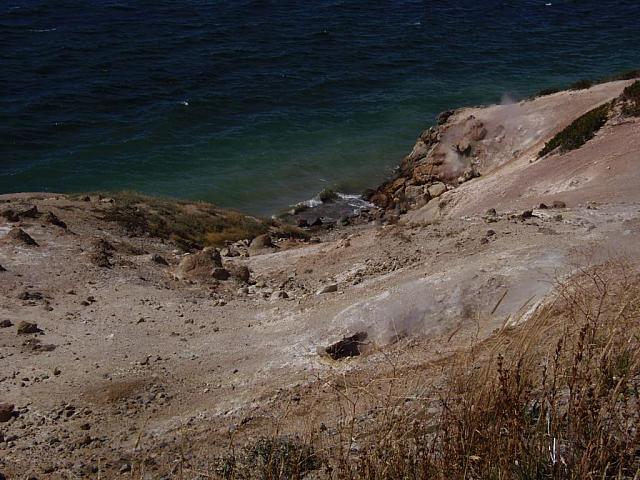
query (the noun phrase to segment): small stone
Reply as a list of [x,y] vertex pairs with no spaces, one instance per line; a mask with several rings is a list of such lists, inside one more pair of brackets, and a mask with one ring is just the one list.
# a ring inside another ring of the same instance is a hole
[[496,234],[495,230],[489,229],[486,234],[486,238],[487,237],[495,236]]
[[17,333],[20,334],[33,334],[38,333],[41,331],[38,327],[36,323],[27,322],[22,320],[18,326]]
[[160,255],[158,254],[153,254],[151,258],[151,261],[156,264],[160,265],[167,266],[169,265],[166,259]]
[[538,208],[542,210],[544,209],[548,209],[548,206],[544,203],[540,203],[540,204]]
[[330,285],[326,285],[317,291],[317,294],[333,293],[338,291],[338,285],[336,284],[328,284]]
[[229,271],[227,269],[223,268],[214,268],[212,272],[212,276],[214,279],[224,281],[229,279],[231,275]]
[[1,264],[0,267],[0,272],[5,272],[7,271],[6,268],[4,268]]
[[55,376],[59,376],[62,372],[59,368],[55,367],[57,368],[54,368],[53,373]]
[[121,474],[126,473],[131,471],[131,465],[126,463],[122,465],[121,466],[119,470],[119,471]]
[[487,237],[484,237],[480,239],[480,244],[485,245],[489,243],[489,241]]
[[0,328],[8,328],[12,326],[13,326],[13,324],[10,320],[6,319],[1,321],[0,322]]
[[59,219],[56,215],[51,212],[47,212],[44,217],[43,220],[46,222],[64,229],[67,229],[67,226],[65,222]]
[[562,209],[566,208],[566,203],[563,201],[557,201],[557,200],[553,202],[552,207],[555,209]]

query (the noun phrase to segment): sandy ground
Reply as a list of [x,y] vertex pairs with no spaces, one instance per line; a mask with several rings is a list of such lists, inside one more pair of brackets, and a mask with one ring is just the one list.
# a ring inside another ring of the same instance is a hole
[[[259,431],[265,419],[290,409],[289,424],[301,426],[327,414],[325,380],[350,371],[365,377],[383,371],[385,354],[401,346],[417,362],[436,362],[467,339],[462,335],[451,341],[452,334],[474,330],[482,339],[506,324],[523,321],[548,299],[555,281],[570,275],[576,266],[622,255],[636,260],[640,253],[640,178],[636,166],[640,160],[640,119],[610,124],[580,150],[535,161],[535,155],[548,138],[580,114],[618,95],[626,83],[616,82],[580,92],[564,92],[531,102],[460,111],[454,123],[472,114],[483,121],[489,130],[482,176],[444,194],[435,213],[433,204],[410,212],[397,225],[370,224],[336,229],[322,234],[320,243],[306,243],[290,249],[244,257],[223,258],[224,266],[245,265],[251,270],[252,286],[230,279],[220,287],[175,278],[184,255],[169,242],[145,236],[129,236],[118,224],[100,219],[113,205],[96,198],[86,202],[61,195],[35,194],[0,196],[0,209],[23,211],[35,205],[39,215],[0,223],[0,304],[0,319],[12,325],[0,329],[0,403],[15,405],[13,418],[0,424],[0,471],[9,478],[106,478],[131,475],[128,467],[141,458],[166,459],[148,467],[147,478],[161,478],[176,451],[205,458],[226,442],[229,428]],[[338,362],[317,354],[319,349],[358,331],[367,332],[373,353]],[[96,265],[91,253],[97,237],[115,246],[110,269]],[[39,244],[31,247],[10,238],[9,231],[18,226]],[[39,333],[17,333],[22,321],[37,323]],[[68,224],[66,229],[44,220],[49,211]],[[539,209],[540,202],[552,207],[555,201],[565,202],[566,207]],[[320,288],[335,284],[337,291],[319,294]],[[154,262],[153,254],[161,255],[169,265]],[[530,218],[520,218],[524,209],[533,209]],[[491,207],[498,214],[486,216]]]

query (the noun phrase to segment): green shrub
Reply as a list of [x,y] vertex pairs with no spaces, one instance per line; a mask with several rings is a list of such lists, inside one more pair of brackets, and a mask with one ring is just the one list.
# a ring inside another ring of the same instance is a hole
[[640,81],[636,81],[625,89],[621,97],[622,101],[624,102],[622,110],[623,114],[630,116],[640,116]]
[[611,106],[611,103],[606,103],[586,113],[574,121],[567,127],[546,143],[544,148],[538,153],[538,159],[557,149],[563,153],[579,148],[594,137],[595,133],[606,123]]
[[338,197],[337,193],[333,190],[329,188],[324,188],[318,195],[320,200],[324,203],[329,203],[335,201]]

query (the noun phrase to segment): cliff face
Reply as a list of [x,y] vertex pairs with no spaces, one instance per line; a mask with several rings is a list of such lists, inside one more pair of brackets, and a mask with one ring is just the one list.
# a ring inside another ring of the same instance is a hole
[[551,137],[578,117],[601,104],[619,97],[630,81],[621,81],[600,85],[584,91],[568,91],[517,103],[509,103],[481,108],[469,108],[446,112],[439,117],[439,124],[424,131],[417,140],[411,152],[401,162],[394,177],[369,194],[369,199],[385,211],[388,216],[396,216],[422,207],[449,190],[455,189],[470,180],[490,174],[500,169],[509,171],[537,161],[537,154]]

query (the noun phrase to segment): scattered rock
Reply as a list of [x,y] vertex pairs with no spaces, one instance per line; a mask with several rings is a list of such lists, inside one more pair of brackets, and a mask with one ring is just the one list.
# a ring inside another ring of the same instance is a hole
[[39,329],[37,324],[25,321],[21,321],[19,325],[18,324],[17,333],[20,334],[33,334],[41,332],[41,330]]
[[277,291],[276,291],[271,294],[270,300],[273,301],[281,299],[285,299],[289,298],[289,296],[285,291],[281,290]]
[[486,237],[496,236],[496,232],[494,230],[490,229],[486,232]]
[[447,191],[447,188],[445,184],[441,182],[438,182],[428,187],[428,192],[431,198],[436,198],[440,196]]
[[336,343],[326,347],[325,351],[332,359],[337,360],[343,358],[358,356],[361,354],[362,348],[363,345],[368,336],[366,332],[359,332],[351,336],[345,338]]
[[63,221],[59,219],[56,215],[51,212],[47,212],[44,217],[43,220],[46,222],[64,229],[67,229],[67,224]]
[[28,206],[24,209],[16,213],[21,218],[35,218],[37,217],[39,213],[37,207],[38,206],[32,205],[33,206]]
[[38,301],[43,299],[43,297],[42,293],[38,292],[31,292],[26,290],[22,292],[16,297],[20,300],[27,301]]
[[160,265],[167,266],[169,265],[166,259],[160,255],[158,254],[153,254],[151,258],[151,261],[156,264]]
[[550,208],[544,203],[540,203],[539,207],[538,208],[542,210]]
[[552,205],[553,208],[556,209],[562,209],[566,208],[566,203],[563,201],[554,201]]
[[9,421],[12,417],[17,416],[17,412],[14,411],[14,406],[15,405],[11,404],[0,403],[0,423],[4,423]]
[[8,328],[12,326],[13,326],[13,324],[10,320],[6,319],[1,321],[0,322],[0,328]]
[[13,227],[4,238],[3,242],[18,246],[27,246],[31,247],[38,246],[38,243],[29,235],[25,231],[17,227]]
[[8,222],[18,222],[21,220],[20,219],[18,215],[14,210],[10,209],[6,209],[1,212],[0,211],[0,216],[4,217]]
[[91,245],[92,251],[89,258],[92,263],[97,266],[103,268],[110,268],[112,265],[110,260],[112,253],[115,249],[113,245],[112,245],[104,239],[100,238],[92,239]]
[[5,272],[7,271],[1,264],[0,267],[0,272]]
[[223,268],[214,268],[214,269],[211,274],[214,279],[223,281],[228,280],[231,276],[230,272],[227,269]]
[[231,276],[244,283],[248,283],[251,278],[251,273],[248,267],[243,265],[233,266],[229,267],[229,269]]
[[520,214],[518,218],[523,221],[527,219],[535,217],[532,210],[525,210]]
[[273,249],[274,245],[271,238],[268,234],[264,234],[256,237],[252,240],[249,246],[249,253],[253,255],[258,254],[268,249],[270,250]]
[[[180,263],[177,270],[176,275],[179,279],[188,280],[195,280],[205,282],[215,280],[214,271],[223,267],[221,255],[219,251],[214,248],[208,247],[199,252],[186,256]],[[220,275],[219,271],[216,275]]]
[[338,291],[338,285],[336,284],[328,284],[330,285],[326,285],[317,291],[317,295],[328,293],[333,293]]

